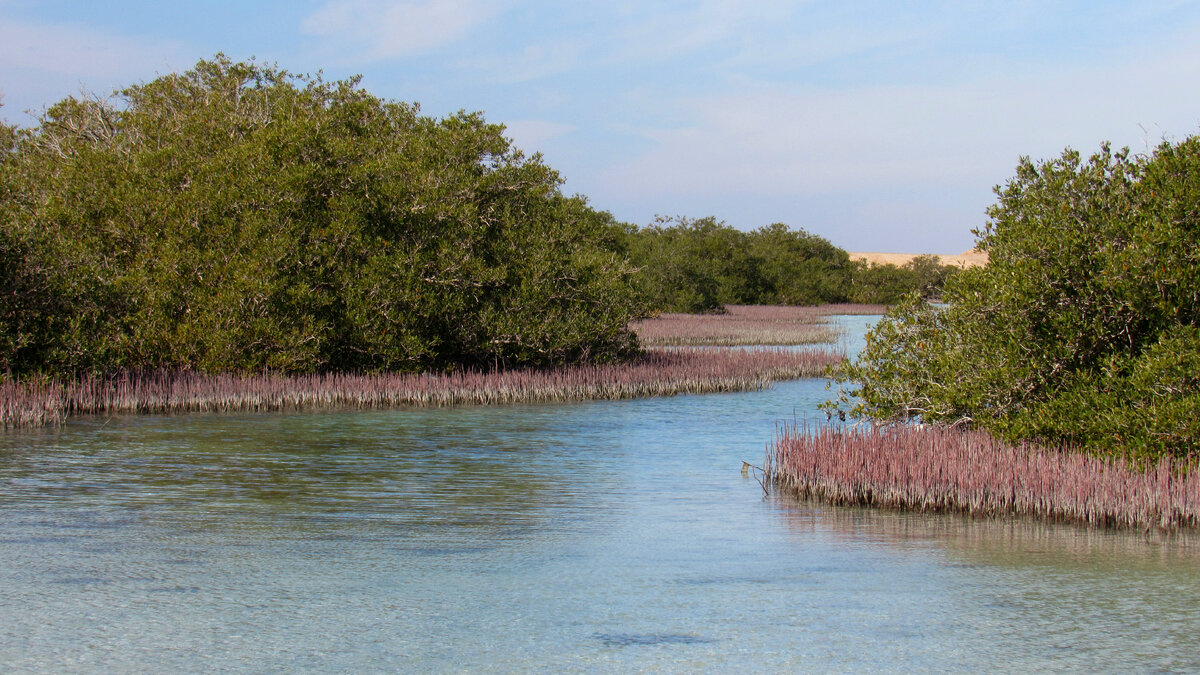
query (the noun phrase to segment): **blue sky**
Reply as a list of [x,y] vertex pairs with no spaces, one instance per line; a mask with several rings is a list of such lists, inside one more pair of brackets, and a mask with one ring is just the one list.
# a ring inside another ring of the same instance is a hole
[[419,102],[428,115],[481,109],[524,149],[539,152],[567,179],[565,187],[625,221],[647,224],[657,215],[714,216],[745,230],[778,221],[822,235],[848,250],[956,253],[971,247],[995,185],[1009,179],[1019,156],[1052,157],[1068,146],[1090,153],[1105,139],[1141,152],[1165,138],[1178,139],[1200,132],[1200,2],[1021,2],[684,1],[598,2],[489,0],[96,1],[0,0],[0,116],[24,126],[34,123],[27,115],[83,88],[101,93],[189,66],[220,51],[236,59],[258,58],[297,72],[323,71],[328,80],[363,74],[363,87],[384,98]]

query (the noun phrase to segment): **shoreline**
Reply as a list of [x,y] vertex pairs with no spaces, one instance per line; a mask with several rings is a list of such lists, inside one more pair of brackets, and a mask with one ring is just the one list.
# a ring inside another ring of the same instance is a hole
[[1025,516],[1097,527],[1167,531],[1200,529],[1200,471],[1186,462],[1165,458],[1142,469],[1123,459],[1110,460],[1078,452],[1004,443],[985,433],[936,427],[844,428],[784,427],[767,450],[764,484],[799,498],[814,498],[833,504],[928,512],[953,512],[978,517]]
[[764,305],[726,305],[721,313],[695,314],[666,312],[634,322],[630,325],[644,347],[691,346],[794,346],[838,342],[840,332],[828,324],[828,317],[842,315],[870,315],[886,313],[887,305],[841,303],[812,306]]
[[251,376],[189,373],[123,373],[108,377],[86,377],[69,381],[36,382],[15,380],[0,380],[0,430],[17,430],[59,424],[74,416],[187,412],[239,412],[354,408],[427,407],[626,399],[689,394],[761,390],[776,381],[818,376],[844,359],[841,353],[831,349],[792,350],[777,348],[708,350],[704,349],[649,349],[629,363],[565,366],[541,370],[529,369],[441,374],[355,374],[285,375],[270,373]]

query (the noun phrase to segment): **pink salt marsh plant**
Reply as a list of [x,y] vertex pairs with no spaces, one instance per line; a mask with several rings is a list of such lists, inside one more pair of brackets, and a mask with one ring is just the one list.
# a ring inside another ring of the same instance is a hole
[[769,484],[786,493],[822,499],[832,503],[967,513],[979,516],[1018,514],[1103,526],[1173,529],[1200,527],[1200,473],[1188,463],[1167,458],[1150,467],[1137,467],[1124,460],[1107,460],[1089,455],[1034,446],[1006,444],[983,432],[933,427],[899,426],[882,428],[784,427],[768,450],[766,470]]
[[789,350],[762,348],[719,350],[650,350],[630,363],[570,366],[544,370],[519,370],[441,374],[331,374],[287,376],[271,373],[251,376],[174,373],[123,374],[113,377],[87,377],[67,382],[0,380],[0,428],[29,427],[56,423],[72,415],[214,411],[254,411],[338,407],[434,406],[612,399],[762,389],[774,381],[819,375],[842,356],[829,350]]
[[667,313],[631,324],[643,345],[655,346],[692,345],[723,346],[758,345],[797,345],[835,342],[839,336],[838,331],[823,323],[826,316],[837,314],[864,314],[883,313],[885,307],[874,305],[828,305],[812,307],[728,305],[724,314],[687,314]]

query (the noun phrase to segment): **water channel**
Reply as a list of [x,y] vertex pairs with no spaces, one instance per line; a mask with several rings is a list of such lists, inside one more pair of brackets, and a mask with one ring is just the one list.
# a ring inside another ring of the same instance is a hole
[[0,667],[6,672],[545,672],[1171,671],[1200,671],[1200,545],[1194,537],[1107,532],[1021,520],[986,520],[841,508],[769,497],[740,471],[743,460],[759,465],[778,422],[809,412],[829,395],[822,380],[801,380],[760,392],[582,404],[248,415],[192,415],[76,420],[60,428],[0,435]]

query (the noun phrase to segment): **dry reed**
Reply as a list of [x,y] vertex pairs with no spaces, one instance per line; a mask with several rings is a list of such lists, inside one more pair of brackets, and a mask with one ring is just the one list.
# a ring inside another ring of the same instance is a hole
[[886,313],[890,306],[885,304],[840,303],[833,303],[813,307],[820,315],[881,315]]
[[754,390],[764,388],[774,381],[819,375],[842,356],[827,350],[738,349],[734,350],[651,350],[628,364],[570,366],[552,369],[438,374],[331,374],[288,376],[271,373],[249,376],[178,373],[125,374],[107,378],[87,377],[67,382],[0,380],[0,428],[6,429],[55,424],[72,415],[214,411],[250,411],[350,407],[436,406],[620,399],[680,394]]
[[879,306],[831,305],[814,307],[729,305],[723,314],[690,314],[666,313],[657,317],[636,322],[631,326],[645,346],[736,346],[759,345],[800,345],[835,342],[839,335],[838,331],[823,324],[824,317],[849,309],[874,310]]
[[828,316],[840,314],[870,315],[885,313],[885,305],[831,304],[815,306],[729,305],[723,314],[693,314],[665,313],[653,318],[635,322],[631,326],[643,344],[651,346],[698,346],[803,345],[835,342],[839,336],[839,332],[823,323]]
[[1187,463],[1165,459],[1143,470],[1122,459],[1108,460],[1073,452],[1004,443],[983,432],[909,426],[886,428],[783,427],[768,450],[766,473],[769,484],[786,493],[822,499],[831,503],[965,513],[980,516],[1015,514],[1101,526],[1172,529],[1200,527],[1200,472]]

